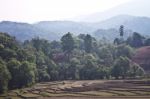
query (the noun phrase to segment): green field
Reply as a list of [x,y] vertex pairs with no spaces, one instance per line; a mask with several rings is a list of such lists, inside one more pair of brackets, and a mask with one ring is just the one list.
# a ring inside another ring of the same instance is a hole
[[115,98],[122,99],[133,99],[131,98],[138,99],[150,99],[150,80],[86,80],[82,81],[60,81],[50,82],[38,83],[30,88],[26,88],[22,89],[12,90],[5,94],[0,95],[0,99],[6,99],[4,98],[11,99],[53,99],[89,99],[94,98],[103,99],[117,99]]

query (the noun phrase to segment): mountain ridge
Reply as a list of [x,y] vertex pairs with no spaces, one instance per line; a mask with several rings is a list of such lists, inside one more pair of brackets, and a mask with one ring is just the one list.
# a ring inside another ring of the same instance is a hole
[[76,18],[74,18],[75,20],[81,22],[79,21],[84,22],[92,22],[92,23],[105,20],[115,16],[122,15],[122,14],[124,15],[128,15],[137,16],[144,17],[142,16],[150,17],[150,14],[148,8],[149,10],[150,0],[132,0],[124,4],[122,4],[107,10],[103,12],[97,12],[92,14],[80,16]]
[[[83,22],[63,21],[43,21],[37,22],[32,24],[19,22],[5,21],[0,22],[0,32],[6,32],[13,36],[14,36],[19,40],[23,41],[29,39],[31,39],[35,37],[38,37],[50,40],[56,40],[60,39],[61,36],[68,32],[70,32],[76,35],[81,34],[89,34],[93,35],[97,34],[100,36],[104,33],[104,34],[109,32],[111,28],[116,29],[114,32],[119,29],[119,26],[124,24],[125,30],[131,30],[134,32],[138,32],[144,35],[149,35],[150,29],[150,18],[148,17],[142,17],[126,15],[120,15],[118,16],[112,17],[106,20],[100,21],[101,22],[89,23]],[[102,31],[106,31],[107,32],[99,32],[97,31],[102,29],[105,29]],[[107,36],[111,36],[110,34]],[[96,32],[98,33],[95,33]]]

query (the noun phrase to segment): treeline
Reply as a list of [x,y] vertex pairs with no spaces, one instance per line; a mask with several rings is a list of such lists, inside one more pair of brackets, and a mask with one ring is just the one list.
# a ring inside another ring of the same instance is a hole
[[[81,34],[77,36],[74,36],[70,33],[65,34],[60,41],[54,41],[50,42],[47,40],[38,38],[34,38],[31,40],[27,40],[23,43],[19,42],[14,38],[5,33],[0,33],[0,93],[7,91],[9,89],[21,88],[23,87],[30,86],[36,82],[40,82],[60,80],[82,80],[105,79],[123,79],[129,77],[143,76],[145,72],[138,64],[132,62],[131,59],[134,53],[135,48],[142,46],[144,45],[138,42],[143,42],[143,38],[139,33],[134,34],[125,41],[122,34],[120,38],[115,39],[114,43],[110,43],[104,40],[97,41],[95,38],[88,34]],[[150,43],[148,38],[145,44],[149,45]]]

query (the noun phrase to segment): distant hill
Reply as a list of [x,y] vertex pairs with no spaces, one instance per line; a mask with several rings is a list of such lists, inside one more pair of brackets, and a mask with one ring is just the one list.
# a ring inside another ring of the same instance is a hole
[[150,36],[150,18],[146,17],[140,17],[125,15],[119,15],[106,20],[94,23],[86,23],[67,21],[43,21],[35,23],[36,24],[21,23],[6,21],[4,21],[0,22],[0,32],[6,32],[13,36],[14,36],[19,40],[23,41],[27,39],[32,39],[33,37],[37,37],[44,38],[50,40],[55,40],[60,39],[61,36],[66,33],[69,32],[73,33],[74,35],[83,34],[89,34],[93,35],[98,38],[100,38],[105,37],[109,39],[114,39],[117,35],[118,37],[118,30],[120,26],[120,25],[124,25],[125,29],[125,35],[127,38],[130,34],[131,36],[132,31],[134,32],[138,32],[143,35],[148,36]]
[[77,35],[82,33],[87,34],[87,33],[91,33],[95,30],[91,28],[93,27],[89,27],[82,23],[78,23],[69,21],[42,21],[34,24],[22,23],[7,21],[3,21],[1,22],[0,23],[0,32],[6,32],[13,36],[14,36],[19,40],[23,41],[29,39],[33,39],[31,38],[37,37],[44,38],[50,40],[55,40],[60,39],[60,37],[64,34],[68,32],[70,32]]
[[[94,37],[98,39],[105,39],[111,41],[112,41],[117,37],[119,37],[119,31],[118,30],[114,28],[109,28],[111,29],[100,29],[96,30],[93,34]],[[132,36],[132,31],[130,30],[125,30],[124,38],[126,38],[130,36],[131,34]]]
[[31,38],[37,37],[44,38],[50,40],[58,39],[59,37],[60,36],[56,33],[54,33],[50,31],[43,30],[34,26],[35,25],[24,23],[20,23],[7,21],[3,21],[1,22],[0,23],[0,32],[4,32],[8,33],[12,36],[15,36],[17,40],[23,41],[29,39],[33,39]]
[[[150,17],[150,14],[148,9],[150,9],[150,0],[130,0],[129,2],[122,4],[113,8],[107,10],[103,12],[99,12],[88,15],[80,16],[76,18],[73,18],[77,21],[87,22],[91,22],[95,23],[96,22],[105,20],[115,16],[122,15],[126,15],[139,16],[143,16]],[[108,2],[109,4],[109,1]]]
[[65,34],[65,33],[69,32],[73,33],[77,35],[83,33],[81,34],[90,33],[94,31],[94,27],[90,26],[87,25],[89,24],[79,23],[81,22],[66,21],[43,21],[39,22],[35,24],[32,24],[38,28],[48,31],[53,31],[55,33]]
[[[120,25],[124,25],[124,27],[126,31],[126,36],[132,35],[129,33],[133,33],[130,31],[137,32],[143,35],[148,36],[150,35],[149,32],[150,34],[150,18],[146,17],[138,17],[126,15],[118,15],[120,16],[116,16],[106,20],[100,22],[94,23],[93,22],[92,26],[96,27],[94,28],[105,29],[105,31],[102,31],[98,30],[93,33],[98,35],[95,36],[101,35],[99,34],[104,35],[110,34],[107,36],[113,37],[117,34],[115,34],[116,32],[119,33],[117,31],[111,30],[111,28],[116,29],[118,30],[120,26]],[[109,32],[111,33],[108,33]]]

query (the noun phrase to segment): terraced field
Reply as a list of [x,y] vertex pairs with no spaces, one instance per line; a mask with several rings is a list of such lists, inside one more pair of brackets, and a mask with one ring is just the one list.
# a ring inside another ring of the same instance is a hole
[[30,88],[19,89],[17,90],[12,90],[5,94],[0,95],[0,99],[6,99],[4,98],[11,99],[53,99],[94,99],[98,98],[99,99],[150,99],[150,80],[90,80],[85,81],[85,80],[83,81],[63,81],[49,82],[39,83],[35,85]]

